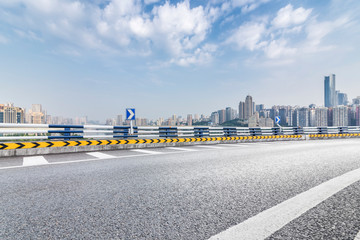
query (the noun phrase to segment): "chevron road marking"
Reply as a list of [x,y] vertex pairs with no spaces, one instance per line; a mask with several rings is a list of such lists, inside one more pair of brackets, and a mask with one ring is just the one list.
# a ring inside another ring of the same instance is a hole
[[87,154],[97,158],[102,159],[114,158],[116,156],[108,155],[110,154],[106,154],[99,152],[91,152],[87,153]]
[[315,207],[319,204],[343,189],[360,180],[360,168],[359,168],[332,179],[293,197],[248,219],[243,222],[228,229],[210,238],[210,240],[223,240],[221,239],[232,240],[243,239],[252,240],[265,239],[283,227],[309,210]]
[[35,156],[31,157],[24,157],[23,160],[23,165],[21,166],[31,166],[40,165],[49,164],[49,162],[42,156]]

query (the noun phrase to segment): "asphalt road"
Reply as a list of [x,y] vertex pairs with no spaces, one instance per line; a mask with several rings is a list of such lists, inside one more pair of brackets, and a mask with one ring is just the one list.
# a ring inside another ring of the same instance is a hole
[[[257,239],[354,239],[360,230],[360,184],[356,170],[360,168],[360,139],[345,139],[343,140],[324,140],[235,144],[225,145],[190,146],[178,148],[109,151],[97,153],[83,153],[39,156],[32,158],[15,157],[9,158],[0,158],[0,239],[210,239],[249,239],[241,229],[242,223],[248,223],[246,230],[267,231],[266,237],[252,237]],[[303,212],[297,215],[290,212],[298,205],[302,205]],[[325,184],[332,181],[340,190],[330,194],[334,187]],[[347,173],[355,170],[352,180],[348,180]],[[313,196],[322,199],[318,202],[309,203]],[[232,236],[231,227],[236,230],[237,235]],[[270,214],[273,208],[277,216]],[[343,186],[337,182],[348,182]],[[265,226],[269,222],[272,230]],[[293,199],[296,205],[289,204]]]

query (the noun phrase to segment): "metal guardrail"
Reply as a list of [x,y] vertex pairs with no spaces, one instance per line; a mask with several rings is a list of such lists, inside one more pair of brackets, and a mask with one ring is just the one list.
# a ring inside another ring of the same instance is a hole
[[267,127],[261,128],[257,127],[253,128],[239,127],[203,127],[199,126],[189,127],[159,127],[145,126],[133,127],[133,134],[130,134],[130,126],[87,125],[59,125],[37,124],[14,124],[0,123],[0,141],[29,140],[50,140],[59,139],[63,140],[78,139],[124,139],[135,138],[139,139],[152,138],[180,138],[193,137],[197,138],[202,137],[223,137],[246,136],[286,135],[333,134],[360,133],[360,126],[321,127],[272,127],[274,128]]

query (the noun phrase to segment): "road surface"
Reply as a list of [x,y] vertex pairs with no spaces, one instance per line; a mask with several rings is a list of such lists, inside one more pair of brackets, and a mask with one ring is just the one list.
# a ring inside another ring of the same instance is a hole
[[351,239],[360,238],[360,140],[355,139],[325,140],[226,144],[149,149],[124,150],[25,157],[0,158],[0,239]]

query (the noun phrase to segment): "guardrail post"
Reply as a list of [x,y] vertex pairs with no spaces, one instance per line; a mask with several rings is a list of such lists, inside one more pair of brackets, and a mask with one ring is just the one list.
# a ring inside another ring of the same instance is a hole
[[318,130],[318,134],[328,134],[328,128],[326,127],[318,127],[317,130]]
[[253,136],[261,136],[262,135],[262,131],[261,128],[249,128],[250,135]]
[[194,130],[194,136],[197,137],[202,137],[209,136],[209,128],[205,127],[195,127]]
[[273,127],[272,130],[273,135],[280,135],[280,131],[281,132],[279,127]]
[[170,127],[159,127],[159,137],[163,137],[167,138],[172,137],[178,137],[178,135],[177,129],[175,126],[174,128]]
[[304,129],[301,127],[294,127],[293,129],[294,135],[297,135],[304,134]]
[[224,134],[224,136],[229,137],[233,136],[237,136],[237,132],[236,128],[235,128],[225,127],[227,128],[223,128]]
[[338,128],[339,134],[347,134],[348,132],[348,127],[340,127]]
[[[70,138],[66,138],[66,136],[70,136],[70,133],[69,132],[65,132],[64,135],[64,140],[70,140]],[[64,128],[65,131],[70,131],[70,128]]]

